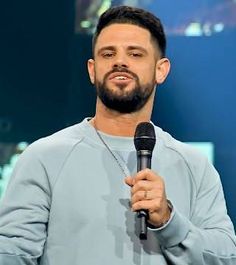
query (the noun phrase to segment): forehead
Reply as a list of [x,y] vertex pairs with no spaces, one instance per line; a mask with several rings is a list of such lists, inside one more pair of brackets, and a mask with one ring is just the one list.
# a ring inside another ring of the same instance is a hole
[[151,41],[151,35],[149,31],[148,30],[136,25],[128,24],[120,24],[116,23],[118,24],[112,24],[108,26],[105,27],[100,33],[97,39],[95,47],[95,51],[105,46],[118,46],[122,45],[123,46],[140,45],[146,47],[147,49],[152,47],[153,49],[153,45]]

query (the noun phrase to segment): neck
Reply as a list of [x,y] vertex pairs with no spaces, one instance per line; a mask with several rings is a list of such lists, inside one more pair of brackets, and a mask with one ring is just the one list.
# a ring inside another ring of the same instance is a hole
[[94,118],[90,121],[93,126],[98,130],[111,135],[118,136],[122,136],[131,137],[134,135],[137,125],[141,122],[148,122],[150,121],[151,113],[151,108],[149,104],[146,106],[141,110],[137,112],[129,114],[122,114],[112,110],[107,109],[98,99],[97,102],[96,110],[96,114]]

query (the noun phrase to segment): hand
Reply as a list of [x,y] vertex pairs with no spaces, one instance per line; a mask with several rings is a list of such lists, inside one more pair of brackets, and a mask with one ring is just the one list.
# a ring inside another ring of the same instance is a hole
[[149,214],[149,218],[148,222],[152,225],[156,227],[160,227],[168,221],[170,217],[171,213],[167,200],[165,191],[165,187],[163,179],[159,176],[149,169],[145,169],[138,172],[135,176],[131,177],[130,176],[125,178],[125,183],[131,187],[131,203],[133,211],[137,211],[142,209],[147,210]]

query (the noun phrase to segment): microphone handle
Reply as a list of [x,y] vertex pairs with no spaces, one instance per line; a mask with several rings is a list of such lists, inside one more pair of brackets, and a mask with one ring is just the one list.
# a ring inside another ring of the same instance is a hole
[[146,149],[144,152],[143,150],[138,152],[137,153],[137,172],[138,172],[146,168],[152,169],[151,168],[151,155],[149,151],[147,153]]
[[[137,170],[138,172],[146,168],[151,168],[151,161],[152,155],[151,151],[147,150],[139,150],[141,151],[137,151]],[[147,238],[147,228],[148,212],[145,210],[140,210],[137,212],[137,216],[139,221],[139,238],[142,240],[146,240]]]

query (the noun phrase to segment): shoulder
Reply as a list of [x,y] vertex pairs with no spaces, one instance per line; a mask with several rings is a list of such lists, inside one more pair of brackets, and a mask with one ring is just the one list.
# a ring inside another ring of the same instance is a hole
[[155,127],[156,134],[157,136],[157,140],[162,147],[167,152],[173,153],[172,154],[180,157],[188,162],[199,160],[204,160],[208,159],[204,155],[204,154],[194,147],[187,143],[182,142],[178,140],[173,137],[168,133],[164,131],[160,128],[156,126]]
[[37,154],[37,156],[43,157],[48,154],[53,154],[51,155],[57,156],[58,152],[61,152],[66,153],[70,151],[79,143],[83,140],[84,136],[81,130],[80,131],[81,124],[77,124],[66,128],[46,137],[41,138],[37,140],[31,144],[29,146],[25,151],[24,153],[27,154]]
[[83,140],[87,132],[84,129],[84,120],[82,122],[66,128],[55,133],[49,136],[41,138],[37,140],[28,146],[25,151],[21,154],[19,159],[18,164],[28,164],[36,162],[40,164],[47,169],[53,167],[58,168],[69,158],[73,151]]
[[[45,175],[49,178],[49,182],[53,185],[57,178],[64,165],[71,155],[76,146],[83,141],[84,136],[81,127],[83,127],[82,123],[81,123],[68,127],[49,136],[39,139],[28,146],[24,152],[20,156],[14,169],[14,176],[21,176],[21,178],[42,178],[43,175]],[[27,176],[29,172],[31,172],[31,176]]]
[[199,185],[202,180],[207,177],[211,182],[215,183],[219,182],[219,177],[218,173],[212,164],[203,152],[202,152],[195,147],[187,143],[182,142],[174,138],[170,134],[155,126],[156,133],[157,137],[157,146],[159,140],[159,148],[161,153],[165,158],[166,160],[171,161],[178,167],[176,168],[184,167],[186,168],[194,180],[195,184]]

